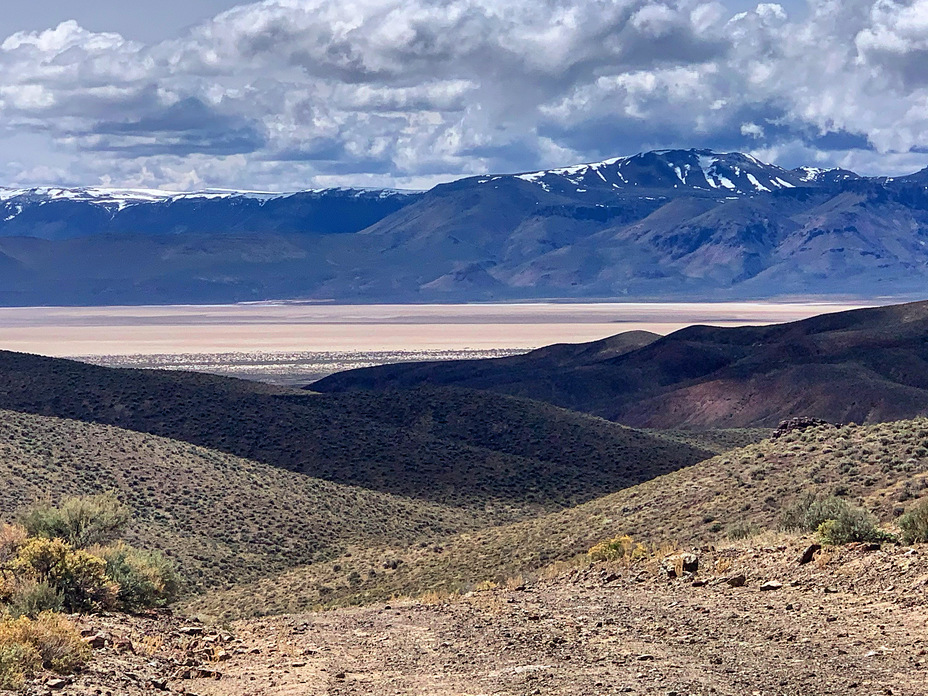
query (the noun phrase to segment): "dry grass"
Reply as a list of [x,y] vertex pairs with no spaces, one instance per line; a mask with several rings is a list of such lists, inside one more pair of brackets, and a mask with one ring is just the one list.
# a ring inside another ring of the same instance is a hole
[[59,614],[48,612],[40,615],[35,619],[0,617],[0,689],[19,689],[23,684],[24,680],[43,667],[62,673],[69,673],[90,660],[91,650],[82,640],[78,631],[67,619]]

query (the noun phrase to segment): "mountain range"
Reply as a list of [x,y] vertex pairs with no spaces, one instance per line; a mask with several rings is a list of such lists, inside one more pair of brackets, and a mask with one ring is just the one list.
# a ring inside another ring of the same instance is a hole
[[690,150],[662,150],[590,164],[512,175],[470,177],[422,192],[334,189],[282,194],[218,191],[185,194],[109,189],[0,189],[0,305],[230,302],[281,299],[420,302],[492,301],[547,298],[706,299],[774,298],[793,295],[916,297],[928,281],[928,170],[904,177],[863,177],[842,169],[780,168],[745,154]]

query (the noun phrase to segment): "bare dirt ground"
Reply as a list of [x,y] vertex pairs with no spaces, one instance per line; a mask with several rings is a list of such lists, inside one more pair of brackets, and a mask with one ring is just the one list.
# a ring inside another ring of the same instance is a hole
[[[112,639],[89,670],[60,690],[68,694],[140,694],[162,689],[203,696],[390,695],[468,695],[596,694],[729,695],[928,694],[928,603],[928,548],[871,550],[865,545],[817,552],[810,564],[798,564],[804,546],[790,542],[779,546],[699,552],[700,571],[670,580],[655,564],[625,568],[602,564],[563,570],[557,577],[480,591],[446,601],[406,601],[370,607],[247,621],[192,637],[174,620],[137,620],[132,627],[95,618],[88,622]],[[148,655],[117,652],[121,630],[126,640],[153,648]],[[36,684],[33,693],[45,693],[46,687]]]

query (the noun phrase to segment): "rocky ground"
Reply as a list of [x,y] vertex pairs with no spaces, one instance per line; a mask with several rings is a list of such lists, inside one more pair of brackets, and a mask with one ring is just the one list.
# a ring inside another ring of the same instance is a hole
[[204,696],[385,695],[408,694],[437,695],[622,694],[815,695],[928,694],[928,548],[854,546],[837,549],[807,549],[808,542],[774,540],[768,546],[694,550],[698,572],[684,572],[682,557],[627,567],[614,564],[566,567],[530,583],[517,580],[460,597],[436,598],[315,614],[267,618],[212,628],[171,616],[140,618],[94,617],[81,620],[86,634],[98,647],[95,661],[84,673],[58,683],[43,677],[29,688],[30,693],[125,695],[170,691]]

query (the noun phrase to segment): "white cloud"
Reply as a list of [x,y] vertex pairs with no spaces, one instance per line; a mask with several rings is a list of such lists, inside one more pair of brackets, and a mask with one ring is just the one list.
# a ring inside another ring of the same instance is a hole
[[0,171],[9,183],[41,183],[32,178],[53,173],[73,183],[101,180],[137,185],[291,188],[332,183],[423,184],[488,170],[522,170],[665,145],[753,149],[794,165],[801,156],[822,164],[852,162],[868,171],[919,164],[928,141],[928,0],[818,0],[807,15],[793,18],[781,4],[765,3],[731,18],[719,2],[706,0],[321,0],[269,0],[233,8],[171,41],[146,46],[112,33],[92,33],[70,21],[43,32],[19,32],[0,42],[0,138],[28,142]]

